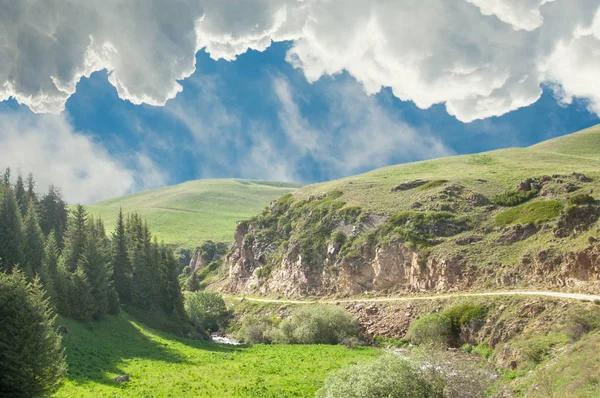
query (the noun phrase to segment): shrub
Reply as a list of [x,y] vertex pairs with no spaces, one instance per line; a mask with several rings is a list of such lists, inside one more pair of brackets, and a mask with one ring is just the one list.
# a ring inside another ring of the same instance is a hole
[[458,398],[468,397],[472,398],[483,397],[486,389],[490,383],[489,370],[479,362],[458,360],[441,352],[427,350],[423,351],[418,350],[408,359],[399,355],[389,354],[382,355],[376,360],[368,363],[349,366],[334,373],[326,379],[323,387],[316,393],[316,397],[324,398],[351,397],[372,398],[378,397],[393,398],[428,398],[433,397]]
[[568,198],[568,205],[589,205],[594,204],[597,202],[596,201],[591,195],[587,194],[578,194]]
[[528,191],[514,190],[510,190],[500,194],[496,195],[491,198],[492,202],[498,205],[508,207],[512,207],[524,203],[538,195],[539,191],[535,190]]
[[471,353],[479,355],[485,358],[490,358],[493,353],[493,350],[487,344],[481,343],[472,348]]
[[541,200],[531,203],[522,205],[505,211],[497,215],[495,219],[495,223],[500,226],[504,226],[517,223],[522,224],[526,224],[544,222],[550,220],[559,216],[563,206],[561,203],[555,200]]
[[271,343],[271,331],[273,328],[273,321],[267,318],[253,315],[247,315],[243,317],[241,327],[235,332],[235,338],[242,343],[251,344],[258,344]]
[[339,308],[321,305],[301,307],[293,313],[291,319],[284,320],[279,327],[279,335],[274,342],[302,344],[339,344],[345,339],[357,336],[357,328],[356,321],[347,314],[343,309]]
[[426,183],[425,184],[418,187],[417,190],[425,190],[433,188],[446,184],[448,181],[449,180],[440,179],[438,180],[433,180]]
[[452,336],[452,323],[451,319],[444,315],[440,314],[428,314],[412,322],[408,331],[408,336],[413,343],[418,344],[438,345],[443,346],[447,345]]
[[338,245],[341,246],[345,243],[346,239],[346,235],[341,231],[336,231],[332,233],[331,238],[332,242],[333,242]]
[[443,384],[435,382],[428,378],[426,374],[422,372],[418,365],[396,355],[387,354],[370,363],[355,365],[342,369],[329,376],[325,381],[324,385],[315,395],[319,398],[336,398],[341,397],[350,398],[354,397],[361,398],[381,397],[392,398],[431,397],[443,397]]
[[410,340],[405,338],[393,338],[381,336],[375,336],[372,341],[378,346],[383,348],[392,347],[399,348],[404,347],[410,344]]
[[230,314],[223,299],[218,293],[201,291],[186,296],[185,303],[185,309],[191,322],[200,330],[215,331],[225,327]]
[[594,308],[593,310],[572,314],[569,320],[567,329],[567,333],[572,341],[577,341],[584,335],[592,331],[600,328],[600,310]]
[[452,326],[453,337],[458,338],[463,327],[468,326],[471,322],[484,319],[487,313],[487,307],[478,304],[468,303],[464,303],[452,306],[443,311],[443,315],[450,319]]
[[0,329],[0,392],[8,396],[34,396],[50,392],[55,389],[66,372],[66,364],[61,343],[60,335],[56,332],[53,325],[54,319],[47,299],[38,279],[29,284],[24,276],[19,270],[10,275],[0,273],[0,318],[2,322]]

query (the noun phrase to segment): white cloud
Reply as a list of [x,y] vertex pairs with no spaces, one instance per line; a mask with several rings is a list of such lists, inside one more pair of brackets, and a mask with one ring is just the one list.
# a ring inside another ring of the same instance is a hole
[[160,172],[149,158],[142,154],[135,154],[126,164],[115,159],[100,145],[87,136],[75,132],[67,120],[63,116],[41,115],[33,115],[23,112],[12,112],[0,115],[0,169],[7,167],[27,173],[33,173],[40,190],[45,191],[49,185],[53,184],[60,188],[65,200],[71,203],[90,203],[104,199],[119,196],[143,188],[150,188],[166,184],[165,176]]
[[597,65],[595,57],[583,58],[584,51],[595,51],[600,41],[597,35],[580,33],[589,31],[600,0],[432,0],[424,2],[405,0],[219,0],[177,0],[172,1],[116,0],[75,2],[68,0],[0,0],[0,101],[12,96],[36,112],[59,112],[80,78],[100,69],[106,69],[121,98],[140,103],[162,105],[182,89],[178,82],[194,73],[195,53],[203,47],[215,59],[232,60],[249,49],[264,50],[274,41],[290,40],[294,43],[287,56],[288,61],[302,70],[309,81],[347,71],[371,94],[389,86],[398,98],[412,101],[421,108],[444,102],[449,113],[466,122],[500,115],[534,103],[541,95],[541,83],[550,82],[563,88],[566,96],[581,96],[596,102],[600,94],[600,87],[593,73],[578,74],[567,62],[557,64],[557,59],[570,55],[577,57],[581,69],[592,71]]

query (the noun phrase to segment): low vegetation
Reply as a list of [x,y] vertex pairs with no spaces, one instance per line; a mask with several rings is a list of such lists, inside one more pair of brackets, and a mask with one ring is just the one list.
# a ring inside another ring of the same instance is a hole
[[358,340],[358,334],[356,322],[343,309],[322,305],[315,305],[298,308],[294,311],[289,318],[283,319],[265,317],[249,316],[244,317],[242,324],[235,336],[242,342],[253,344],[262,343],[285,344],[328,344],[333,345],[343,343],[354,346]]
[[511,207],[519,205],[526,202],[535,197],[540,193],[536,190],[527,191],[517,190],[510,190],[494,196],[491,199],[492,202],[500,206]]
[[198,330],[210,332],[215,332],[226,327],[230,314],[223,299],[218,293],[212,292],[198,291],[200,292],[190,293],[185,296],[185,310],[190,320]]
[[572,206],[575,205],[592,205],[597,203],[597,202],[594,197],[588,194],[578,194],[568,198],[568,205]]
[[447,346],[452,337],[453,333],[453,328],[451,319],[443,314],[432,314],[426,315],[412,322],[407,335],[410,340],[415,344],[422,344],[438,346]]
[[486,389],[490,382],[490,374],[486,372],[485,367],[477,367],[464,362],[454,361],[434,352],[427,352],[420,355],[408,358],[393,354],[387,354],[369,363],[353,365],[336,372],[327,378],[322,388],[317,392],[316,397],[323,398],[353,397],[360,398],[407,398],[420,397],[434,398],[483,397]]
[[514,224],[518,224],[541,223],[558,217],[563,207],[561,202],[554,200],[540,200],[533,202],[518,206],[504,211],[496,216],[495,221],[496,225],[503,226]]

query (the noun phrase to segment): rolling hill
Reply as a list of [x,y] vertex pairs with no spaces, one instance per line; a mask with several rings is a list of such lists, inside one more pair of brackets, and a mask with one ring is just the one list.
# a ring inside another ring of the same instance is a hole
[[177,185],[107,200],[87,206],[91,214],[102,217],[106,225],[108,232],[112,231],[119,209],[122,208],[125,213],[136,211],[145,217],[153,234],[166,243],[185,248],[192,248],[207,240],[229,242],[233,240],[236,221],[246,219],[257,213],[272,200],[286,193],[295,191],[300,185],[289,183],[232,179],[209,179],[190,181]]

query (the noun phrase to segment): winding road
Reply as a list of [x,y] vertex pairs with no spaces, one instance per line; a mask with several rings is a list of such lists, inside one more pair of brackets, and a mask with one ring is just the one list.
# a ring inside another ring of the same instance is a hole
[[427,296],[417,296],[399,297],[343,299],[333,300],[329,299],[323,300],[296,300],[274,299],[268,299],[245,297],[237,297],[238,300],[245,300],[257,302],[289,304],[337,303],[370,302],[394,302],[424,300],[430,300],[445,299],[463,297],[512,296],[536,296],[571,300],[600,301],[600,295],[594,295],[575,293],[552,292],[544,291],[500,291],[498,292],[468,293],[462,293]]

